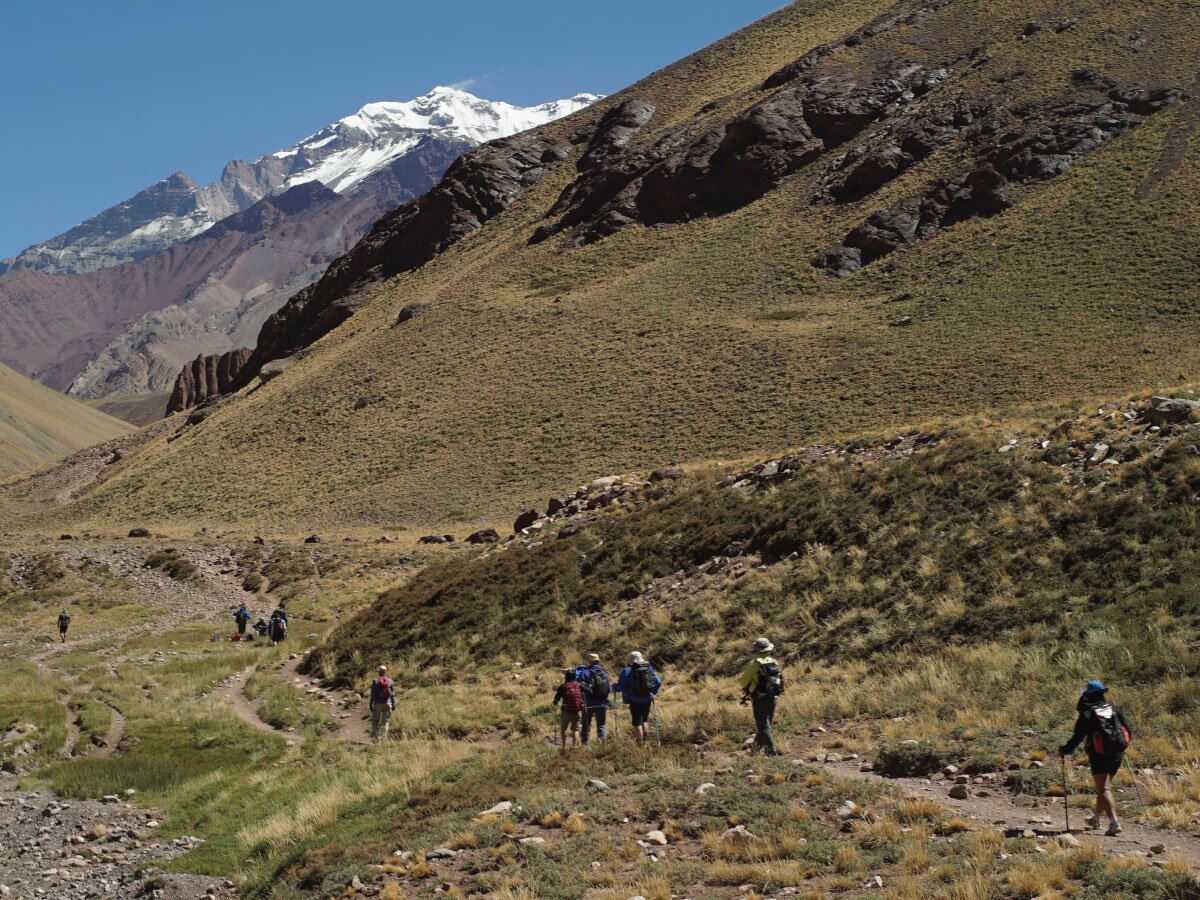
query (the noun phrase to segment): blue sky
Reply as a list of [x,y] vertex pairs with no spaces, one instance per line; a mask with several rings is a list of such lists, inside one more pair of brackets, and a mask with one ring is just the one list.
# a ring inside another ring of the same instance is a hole
[[528,104],[588,91],[610,93],[783,5],[786,0],[466,0],[417,3],[406,0],[205,0],[196,4],[169,0],[16,0],[6,6],[0,68],[0,104],[5,120],[5,139],[1,142],[0,259],[59,232],[173,172],[184,171],[203,184],[214,179],[229,158],[252,158],[292,143],[369,101],[409,99],[437,84],[467,84],[478,96]]

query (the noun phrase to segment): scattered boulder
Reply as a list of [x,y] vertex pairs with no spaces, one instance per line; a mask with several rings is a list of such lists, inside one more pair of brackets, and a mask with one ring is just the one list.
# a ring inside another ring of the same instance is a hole
[[322,543],[323,539],[316,535],[310,535],[304,539],[303,543],[308,544],[315,544]]
[[466,539],[468,543],[477,545],[495,543],[499,542],[500,536],[496,530],[490,528],[477,531],[469,535]]
[[513,530],[515,534],[520,534],[524,529],[528,528],[540,519],[541,516],[537,509],[530,509],[524,510],[516,519],[513,526]]
[[401,309],[393,325],[394,328],[411,320],[428,309],[430,304],[418,302],[408,304]]
[[952,799],[964,800],[969,798],[969,790],[967,786],[963,784],[956,784],[949,789],[948,796]]
[[1153,397],[1138,415],[1138,420],[1143,423],[1163,427],[1200,421],[1200,401],[1178,398]]
[[128,533],[128,538],[147,538],[151,536],[150,530],[141,527],[137,527],[130,530]]
[[436,545],[446,543],[446,537],[442,535],[424,535],[418,539],[418,544],[431,545]]
[[659,483],[665,481],[673,481],[682,479],[686,476],[683,470],[675,467],[666,467],[652,471],[648,477],[648,481],[653,484]]
[[649,843],[661,846],[666,846],[669,842],[664,831],[655,829],[646,833],[645,840]]

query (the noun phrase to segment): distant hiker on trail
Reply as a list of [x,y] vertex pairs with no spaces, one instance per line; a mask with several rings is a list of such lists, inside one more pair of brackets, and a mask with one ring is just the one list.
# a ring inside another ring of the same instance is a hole
[[382,739],[387,740],[391,715],[395,708],[395,683],[388,677],[386,665],[380,665],[377,671],[377,676],[373,681],[370,688],[369,709],[371,713],[372,729],[372,738],[377,741]]
[[250,614],[244,602],[242,602],[238,610],[233,614],[237,627],[239,635],[244,635],[246,631],[247,625],[250,619]]
[[607,728],[606,721],[612,687],[610,677],[601,665],[599,654],[590,653],[587,662],[577,667],[575,673],[584,695],[585,704],[582,722],[582,745],[588,745],[592,723],[595,722],[598,742],[603,743],[607,737]]
[[67,610],[63,608],[58,617],[58,626],[60,637],[60,642],[65,643],[68,629],[71,621],[71,617]]
[[628,664],[619,677],[615,690],[621,693],[624,701],[630,708],[634,737],[638,743],[645,742],[648,733],[647,725],[655,697],[663,682],[654,669],[645,659],[640,651],[632,651]]
[[269,626],[269,632],[272,643],[277,644],[285,640],[288,632],[288,616],[285,603],[282,600],[276,610],[272,613]]
[[770,756],[779,756],[773,737],[772,731],[777,699],[784,691],[783,675],[779,665],[770,655],[775,646],[766,638],[761,636],[753,644],[751,649],[756,655],[744,668],[739,681],[743,694],[742,703],[751,702],[756,728],[754,746],[756,751],[761,750]]
[[1077,703],[1078,714],[1071,739],[1059,749],[1060,757],[1069,756],[1083,742],[1096,788],[1096,801],[1093,813],[1084,819],[1089,828],[1099,828],[1100,815],[1106,815],[1110,823],[1105,835],[1116,836],[1123,830],[1119,821],[1112,788],[1113,779],[1119,770],[1126,750],[1132,739],[1132,732],[1121,711],[1109,703],[1106,698],[1107,689],[1103,683],[1092,680],[1085,686]]
[[555,693],[552,705],[557,706],[562,703],[559,716],[561,746],[565,749],[568,730],[572,733],[572,745],[578,747],[582,713],[585,705],[583,690],[576,677],[575,669],[568,669],[563,672],[564,680]]

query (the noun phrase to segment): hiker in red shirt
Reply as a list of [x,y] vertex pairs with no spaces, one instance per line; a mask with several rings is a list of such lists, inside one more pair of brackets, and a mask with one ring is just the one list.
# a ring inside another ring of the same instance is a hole
[[395,708],[395,684],[387,675],[387,666],[381,665],[378,669],[378,673],[371,686],[369,703],[372,725],[372,738],[377,741],[382,739],[387,740],[391,715]]
[[562,747],[565,748],[568,729],[572,732],[572,746],[578,746],[582,712],[585,705],[581,686],[577,680],[574,668],[563,671],[564,681],[557,689],[553,702],[556,707],[561,701],[560,720],[560,739]]

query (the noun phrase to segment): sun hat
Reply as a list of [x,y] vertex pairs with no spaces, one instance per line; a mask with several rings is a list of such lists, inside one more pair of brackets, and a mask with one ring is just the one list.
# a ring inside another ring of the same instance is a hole
[[382,673],[386,673],[388,670],[386,665],[380,665],[377,671],[382,674]]
[[759,652],[771,652],[774,648],[774,644],[765,637],[760,637],[755,640],[752,646],[752,650]]
[[599,654],[593,653],[589,653],[588,658],[589,662],[599,662],[600,658]]
[[639,651],[632,651],[629,658],[630,664],[635,664],[644,663],[645,661],[643,654]]

